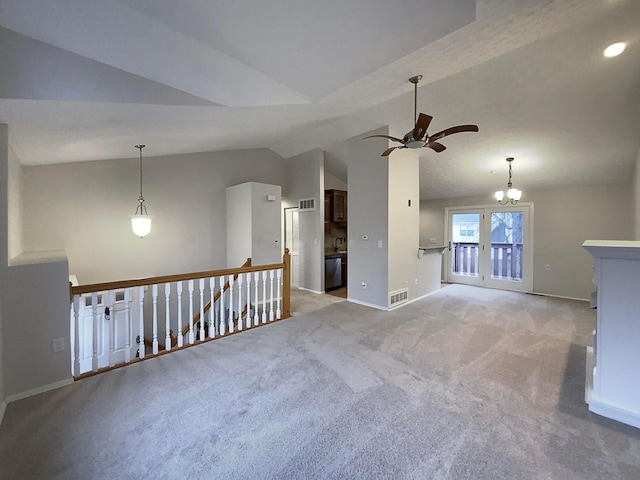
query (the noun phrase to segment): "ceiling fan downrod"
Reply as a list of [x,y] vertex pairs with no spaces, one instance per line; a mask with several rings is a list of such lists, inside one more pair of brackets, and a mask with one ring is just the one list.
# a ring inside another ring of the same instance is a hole
[[413,125],[415,126],[417,123],[417,85],[420,81],[422,79],[422,75],[417,75],[410,78],[409,77],[409,81],[414,84],[414,120]]

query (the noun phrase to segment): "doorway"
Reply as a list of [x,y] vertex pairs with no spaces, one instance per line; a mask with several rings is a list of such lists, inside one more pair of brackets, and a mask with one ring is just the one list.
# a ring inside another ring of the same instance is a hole
[[509,290],[529,292],[533,289],[533,204],[521,204],[514,206],[453,207],[445,209],[445,230],[447,237],[448,252],[446,258],[446,280],[450,283],[460,283]]
[[289,249],[291,264],[291,287],[299,287],[299,207],[286,207],[284,210],[284,247]]

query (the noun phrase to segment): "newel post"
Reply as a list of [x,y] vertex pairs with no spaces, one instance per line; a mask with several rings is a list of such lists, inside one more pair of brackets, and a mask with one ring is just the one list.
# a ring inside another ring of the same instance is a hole
[[285,248],[283,258],[284,267],[283,270],[283,305],[282,318],[287,318],[291,316],[290,301],[290,253],[288,248]]

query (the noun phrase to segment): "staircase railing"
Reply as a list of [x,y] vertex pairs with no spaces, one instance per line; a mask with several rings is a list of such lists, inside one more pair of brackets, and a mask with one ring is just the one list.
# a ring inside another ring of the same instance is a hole
[[[71,336],[73,348],[72,374],[77,378],[120,367],[141,360],[232,334],[277,320],[290,317],[290,253],[286,248],[282,263],[256,266],[252,266],[250,260],[239,268],[208,271],[71,287]],[[145,331],[151,330],[150,348],[145,345]],[[160,338],[164,338],[164,349],[161,349]]]

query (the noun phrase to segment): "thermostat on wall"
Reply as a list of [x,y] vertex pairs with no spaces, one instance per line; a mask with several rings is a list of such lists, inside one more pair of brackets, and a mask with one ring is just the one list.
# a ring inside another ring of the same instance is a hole
[[276,201],[276,195],[272,194],[268,194],[266,198],[267,198],[267,201],[274,202],[272,201]]

